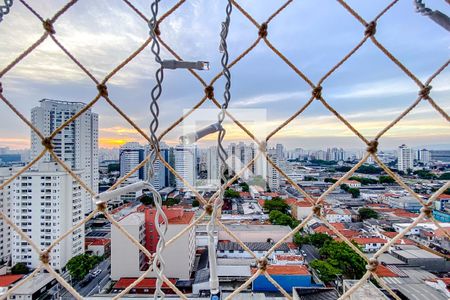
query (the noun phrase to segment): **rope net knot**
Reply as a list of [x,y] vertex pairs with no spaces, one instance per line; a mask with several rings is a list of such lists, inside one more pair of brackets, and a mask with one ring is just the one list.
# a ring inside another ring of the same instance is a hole
[[370,258],[368,264],[366,265],[366,269],[371,272],[374,272],[378,266],[379,265],[379,261],[375,258]]
[[206,204],[204,207],[205,211],[208,215],[212,215],[213,210],[213,206],[210,204]]
[[423,99],[429,99],[429,95],[432,88],[432,86],[431,85],[427,85],[423,87],[419,92],[419,96]]
[[266,270],[268,265],[268,261],[266,257],[261,257],[263,258],[258,259],[258,265],[257,265],[260,270],[264,271]]
[[322,216],[323,205],[319,204],[315,204],[317,205],[314,205],[313,209],[313,213],[317,216],[319,217]]
[[52,149],[53,151],[54,147],[52,143],[52,139],[49,137],[45,137],[47,138],[42,139],[41,143],[46,149],[51,151]]
[[100,212],[106,212],[107,208],[107,203],[104,201],[100,201],[102,202],[97,202],[96,205],[97,210]]
[[53,23],[50,19],[46,19],[48,20],[43,21],[43,27],[47,33],[51,34],[55,34],[57,32],[54,30]]
[[423,213],[427,218],[431,218],[432,216],[433,210],[428,204],[427,206],[423,206],[420,210],[422,214]]
[[268,30],[268,26],[267,23],[262,23],[259,28],[258,36],[259,35],[262,39],[263,37],[263,39],[267,37],[268,33],[267,28]]
[[205,95],[207,98],[212,100],[214,97],[214,87],[210,85],[208,86],[204,89]]
[[377,140],[373,140],[368,143],[367,152],[372,153],[370,154],[375,154],[377,151],[378,144],[379,144]]
[[48,251],[43,251],[45,252],[41,253],[40,257],[40,261],[44,264],[49,264],[50,259],[50,255],[49,255]]
[[376,25],[377,25],[375,21],[373,21],[369,23],[366,26],[365,33],[364,31],[365,36],[370,37],[374,35],[375,35],[376,31]]
[[322,95],[322,86],[319,86],[315,87],[312,91],[312,96],[316,99],[321,99]]
[[97,84],[97,89],[99,92],[99,94],[103,97],[107,97],[108,95],[108,90],[106,85],[104,84],[99,84],[98,86]]

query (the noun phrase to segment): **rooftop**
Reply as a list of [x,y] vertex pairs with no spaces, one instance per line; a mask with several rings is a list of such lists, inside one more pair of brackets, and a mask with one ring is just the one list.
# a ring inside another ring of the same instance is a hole
[[7,287],[13,284],[21,279],[24,275],[1,275],[0,278],[0,287]]
[[[310,273],[307,268],[306,266],[300,265],[268,265],[266,271],[271,275],[310,275]],[[258,269],[254,268],[253,267],[252,271],[253,275],[257,270]]]
[[[144,278],[143,280],[138,283],[135,287],[136,288],[155,288],[156,286],[156,278]],[[137,278],[120,278],[116,283],[114,286],[115,289],[124,289],[126,288],[134,282]],[[168,279],[171,283],[175,284],[177,280],[175,279]],[[164,281],[163,286],[164,287],[168,287],[168,286]]]

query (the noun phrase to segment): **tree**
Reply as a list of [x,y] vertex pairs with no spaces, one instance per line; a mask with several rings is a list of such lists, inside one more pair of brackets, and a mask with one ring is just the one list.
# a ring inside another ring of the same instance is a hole
[[352,195],[352,198],[358,198],[360,195],[360,190],[357,188],[350,188],[346,191]]
[[16,264],[11,268],[11,273],[14,274],[28,274],[30,271],[26,264],[20,262]]
[[365,266],[366,264],[365,260],[361,257],[349,246],[343,242],[327,241],[324,245],[320,250],[321,259],[326,261],[334,267],[340,269],[342,274],[348,278],[353,278],[353,279],[362,277],[366,270]]
[[372,209],[368,208],[360,208],[358,211],[358,213],[361,219],[364,220],[373,218],[374,219],[378,219],[378,213]]
[[337,179],[331,178],[326,178],[325,177],[324,182],[333,183],[337,182]]
[[320,279],[324,282],[330,282],[336,279],[337,274],[341,274],[341,270],[332,266],[329,262],[321,260],[313,260],[310,264],[310,266],[316,270]]
[[331,241],[332,239],[328,234],[322,233],[315,233],[310,235],[309,236],[309,244],[311,244],[317,248],[322,248],[326,242]]
[[445,172],[447,173],[442,173],[439,178],[441,180],[450,180],[450,172]]
[[69,260],[66,266],[71,276],[76,280],[80,280],[84,278],[89,272],[93,268],[102,260],[102,257],[93,255],[85,254],[82,254],[75,256]]
[[315,177],[309,176],[305,176],[304,179],[304,181],[317,181],[319,180]]
[[377,184],[378,182],[378,180],[370,178],[354,176],[353,176],[348,179],[353,180],[360,182],[362,185]]
[[352,169],[350,168],[352,167],[344,166],[338,166],[340,167],[336,167],[335,170],[338,172],[347,172]]
[[270,220],[272,224],[279,225],[290,225],[292,221],[292,218],[289,216],[277,210],[274,210],[270,212],[269,216],[269,220]]
[[163,205],[165,205],[169,207],[172,206],[176,205],[180,203],[180,199],[168,198],[163,202]]
[[367,174],[381,174],[379,173],[383,172],[383,168],[382,170],[381,168],[369,165],[362,165],[362,166],[358,168],[356,172],[358,173]]
[[154,204],[153,197],[152,195],[144,194],[137,199],[144,205],[152,205]]
[[269,213],[275,210],[279,211],[283,213],[287,213],[289,206],[290,205],[286,204],[284,200],[278,197],[276,197],[271,200],[266,200],[264,203],[264,209],[265,209],[270,212]]
[[239,192],[236,191],[232,189],[227,189],[226,191],[225,189],[224,196],[226,198],[239,198],[240,195]]
[[379,183],[382,184],[390,184],[395,183],[395,180],[391,177],[386,175],[382,175],[380,176],[379,177]]
[[423,170],[417,170],[412,173],[416,175],[421,179],[435,179],[438,177],[434,174],[430,173],[430,171],[422,169]]
[[308,235],[301,235],[300,233],[296,233],[294,236],[293,241],[298,247],[301,247],[303,245],[308,244],[310,243]]
[[199,207],[200,204],[198,200],[196,198],[194,201],[193,199],[192,206],[193,207]]
[[243,192],[249,192],[249,185],[245,182],[241,182],[239,185],[242,189]]
[[341,184],[340,187],[341,189],[347,192],[349,190],[349,186],[346,184]]

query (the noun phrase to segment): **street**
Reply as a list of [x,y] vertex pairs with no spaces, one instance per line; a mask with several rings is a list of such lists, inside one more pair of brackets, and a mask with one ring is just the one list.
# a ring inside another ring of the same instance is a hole
[[305,251],[306,255],[306,260],[308,263],[308,264],[312,261],[320,258],[319,252],[317,248],[311,245],[303,245],[301,248],[301,250]]
[[[78,283],[73,286],[78,292],[81,296],[86,297],[99,293],[103,288],[109,281],[110,277],[110,270],[109,268],[111,264],[110,262],[110,258],[109,258],[99,264],[96,268],[101,269],[101,273],[96,277],[92,279],[86,286],[82,287]],[[75,299],[68,291],[64,291],[61,295],[61,299]]]

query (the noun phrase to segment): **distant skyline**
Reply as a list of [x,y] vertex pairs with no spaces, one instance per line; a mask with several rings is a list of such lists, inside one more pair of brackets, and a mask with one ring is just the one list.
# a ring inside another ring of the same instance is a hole
[[[415,100],[419,88],[389,59],[369,41],[323,84],[323,94],[326,100],[369,140],[393,120]],[[268,39],[315,83],[362,39],[364,28],[335,1],[329,1],[318,10],[316,1],[295,1],[270,23]],[[93,2],[79,1],[54,25],[57,39],[100,80],[143,43],[148,36],[148,26],[123,3],[103,0]],[[309,87],[262,42],[250,54],[232,68],[231,109],[267,109],[267,119],[258,125],[270,132],[281,124],[305,103],[310,95]],[[51,40],[47,40],[2,78],[4,95],[23,114],[29,118],[31,109],[43,98],[88,102],[97,94],[95,85]],[[412,1],[399,1],[379,22],[376,35],[380,42],[423,81],[448,60],[450,37],[446,31],[427,18],[415,12]],[[224,13],[224,4],[217,1],[193,0],[187,2],[161,25],[162,38],[186,60],[210,60],[211,70],[199,73],[207,82],[220,71],[219,32]],[[335,117],[315,100],[306,111],[272,138],[273,143],[282,142],[287,148],[324,149],[335,146],[350,149],[364,149],[365,145]],[[149,47],[107,83],[110,98],[122,109],[147,133],[150,120],[149,105],[149,93],[154,84],[154,72],[157,67]],[[380,149],[394,149],[404,143],[411,147],[450,144],[450,124],[423,100],[409,115],[380,139]],[[18,1],[0,25],[1,44],[0,71],[42,34],[42,24]],[[166,71],[163,94],[161,100],[161,131],[180,117],[184,110],[196,104],[203,95],[203,88],[194,77],[184,70]],[[101,98],[92,110],[99,114],[99,143],[102,148],[113,148],[130,141],[145,141]],[[0,100],[0,146],[15,149],[30,148],[30,129]],[[234,8],[232,15],[229,42],[229,51],[232,59],[244,51],[257,37],[257,29]],[[450,111],[450,69],[448,68],[433,81],[431,94],[436,102],[446,111]],[[256,5],[240,3],[261,23],[283,3],[276,1],[262,0]],[[381,11],[390,1],[354,1],[347,1],[368,21]],[[49,17],[65,2],[48,0],[32,2],[32,6],[45,18]],[[235,126],[228,126],[226,141],[251,141],[242,131]],[[170,145],[175,145],[183,131],[180,127],[164,139]],[[223,81],[219,80],[215,85],[217,100],[221,101]],[[444,1],[433,2],[433,9],[449,11]],[[149,15],[149,4],[137,3],[138,8]],[[161,13],[174,3],[161,2]],[[211,135],[203,143],[213,144],[217,138]],[[207,100],[201,108],[214,108]],[[168,52],[162,51],[163,58],[172,58]]]

